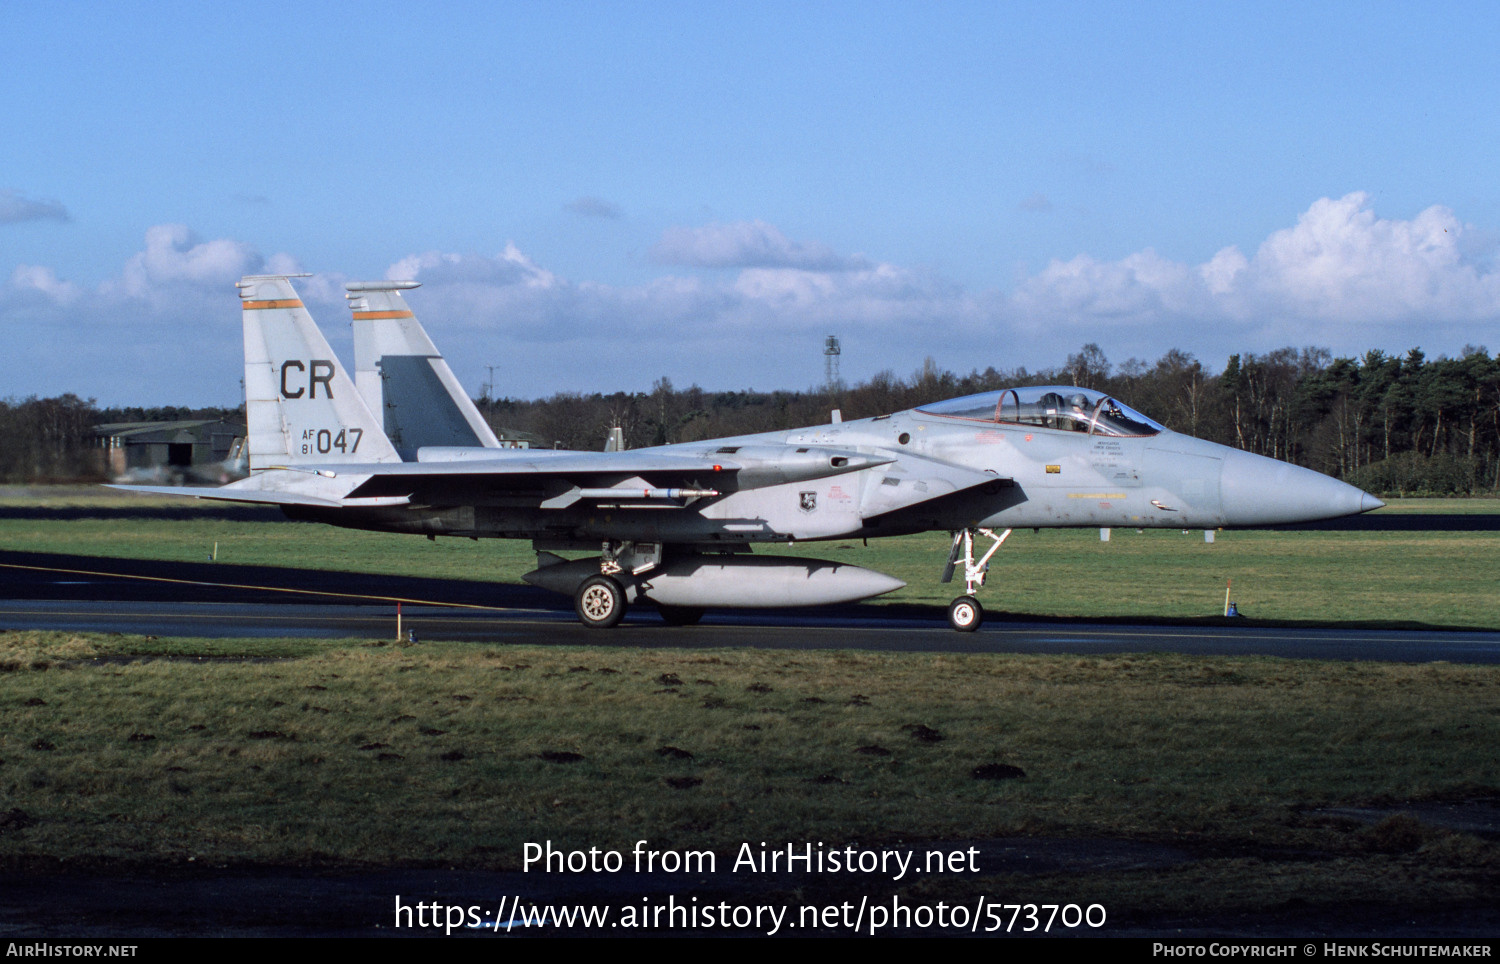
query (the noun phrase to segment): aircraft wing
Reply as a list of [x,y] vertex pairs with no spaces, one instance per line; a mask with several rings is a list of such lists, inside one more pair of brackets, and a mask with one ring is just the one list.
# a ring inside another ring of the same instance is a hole
[[529,458],[511,456],[492,460],[388,464],[370,467],[369,475],[347,493],[349,499],[409,498],[414,502],[437,504],[524,493],[537,497],[539,508],[563,508],[581,500],[624,499],[647,502],[719,495],[716,479],[728,486],[741,466],[737,463],[713,462],[638,451],[621,453],[571,453]]
[[250,503],[341,508],[365,508],[466,500],[527,490],[536,495],[544,508],[560,508],[582,499],[628,498],[648,501],[720,494],[715,490],[682,485],[690,481],[711,484],[716,477],[729,483],[740,464],[634,453],[560,453],[534,458],[507,456],[481,461],[419,462],[312,465],[299,464],[296,469],[274,466],[234,483],[220,487],[113,485],[124,491]]
[[131,491],[253,503],[353,508],[484,501],[488,498],[534,500],[539,509],[561,509],[580,501],[681,504],[681,500],[718,496],[726,491],[841,474],[891,463],[890,459],[831,449],[762,446],[743,449],[744,455],[732,461],[726,454],[684,455],[641,449],[618,452],[573,452],[512,450],[489,458],[458,457],[427,462],[299,463],[293,467],[271,466],[243,480],[218,488],[145,486],[116,486]]
[[652,454],[649,450],[642,449],[623,452],[562,452],[536,457],[525,456],[526,450],[514,450],[517,454],[494,458],[430,462],[385,463],[361,466],[311,465],[303,467],[315,471],[326,470],[337,474],[366,473],[379,478],[416,478],[473,475],[478,476],[600,474],[697,474],[740,470],[740,463],[721,460],[714,461],[670,455]]
[[356,499],[344,498],[340,499],[282,490],[235,489],[228,486],[154,486],[115,484],[106,486],[129,492],[259,504],[282,505],[300,505],[333,508],[374,507],[406,505],[410,500],[406,497],[389,497]]

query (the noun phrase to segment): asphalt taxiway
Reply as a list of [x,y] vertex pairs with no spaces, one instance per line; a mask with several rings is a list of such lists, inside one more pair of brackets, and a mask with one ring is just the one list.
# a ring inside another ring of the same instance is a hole
[[270,636],[396,638],[399,602],[402,637],[414,633],[417,639],[548,645],[610,645],[642,647],[840,649],[882,651],[1104,654],[1166,652],[1200,655],[1259,655],[1289,658],[1415,662],[1500,663],[1500,633],[1384,628],[1377,623],[1297,627],[1258,625],[1252,620],[1150,625],[1080,620],[1032,621],[994,613],[977,634],[953,633],[938,607],[871,604],[803,610],[712,612],[696,627],[667,627],[650,607],[636,607],[621,626],[607,632],[578,625],[565,598],[526,586],[203,563],[179,563],[0,551],[0,629],[40,629],[206,637]]

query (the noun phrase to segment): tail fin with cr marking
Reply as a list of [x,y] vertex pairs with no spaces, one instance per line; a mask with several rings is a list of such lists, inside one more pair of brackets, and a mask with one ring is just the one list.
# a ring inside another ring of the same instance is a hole
[[400,462],[400,457],[338,361],[288,279],[307,275],[255,275],[243,277],[237,286],[242,300],[245,353],[245,382],[251,471],[304,464]]

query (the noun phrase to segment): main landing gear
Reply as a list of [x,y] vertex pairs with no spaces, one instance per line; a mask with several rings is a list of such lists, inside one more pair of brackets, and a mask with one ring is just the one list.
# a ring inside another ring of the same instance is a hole
[[575,595],[575,610],[581,622],[589,628],[609,628],[618,624],[624,617],[627,607],[626,595],[620,583],[610,576],[597,575],[588,578],[580,585]]
[[[610,628],[621,622],[629,605],[630,597],[625,588],[625,583],[660,566],[664,557],[661,543],[622,541],[605,541],[602,546],[600,561],[600,574],[584,579],[574,594],[575,610],[581,622],[589,628]],[[669,626],[694,625],[705,614],[701,608],[657,604],[662,620]]]
[[[990,559],[1013,531],[1009,528],[997,536],[992,530],[983,528],[970,528],[955,532],[949,558],[940,581],[945,584],[951,582],[958,563],[963,562],[965,594],[953,600],[948,609],[948,617],[951,627],[960,632],[974,632],[983,623],[983,610],[975,595],[986,579]],[[976,534],[981,534],[993,540],[993,544],[976,563],[974,556],[974,539]]]

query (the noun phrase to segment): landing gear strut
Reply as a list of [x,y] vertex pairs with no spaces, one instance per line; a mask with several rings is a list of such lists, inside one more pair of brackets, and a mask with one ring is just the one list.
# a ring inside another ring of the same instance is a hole
[[[986,579],[990,559],[1012,532],[1008,529],[998,535],[988,528],[970,528],[953,533],[953,542],[948,561],[941,579],[942,584],[951,582],[958,562],[963,562],[965,594],[955,599],[949,606],[948,617],[951,626],[959,632],[974,632],[983,623],[983,610],[975,595]],[[977,533],[989,537],[994,543],[976,563],[974,556],[974,538]]]

